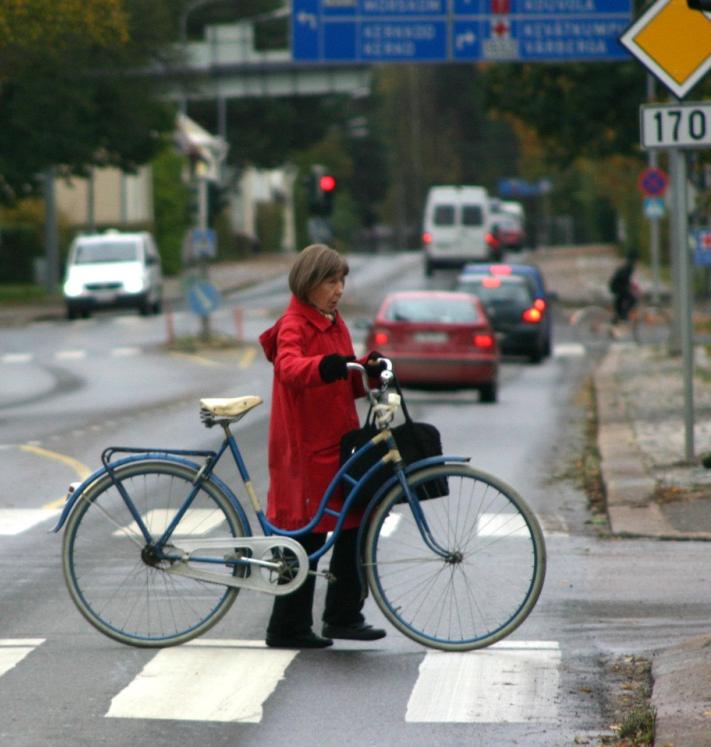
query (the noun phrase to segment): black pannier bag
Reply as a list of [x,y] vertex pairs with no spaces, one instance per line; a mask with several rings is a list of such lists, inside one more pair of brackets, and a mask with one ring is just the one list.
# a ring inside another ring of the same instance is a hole
[[[413,421],[408,411],[397,380],[395,384],[401,399],[401,404],[405,422],[391,429],[404,463],[409,464],[428,457],[443,455],[440,432],[433,424]],[[345,462],[356,450],[377,434],[378,430],[369,412],[365,425],[344,435],[341,441],[341,465]],[[388,464],[368,480],[360,490],[354,505],[361,506],[367,503],[373,496],[382,483],[394,474],[393,464]],[[359,479],[371,467],[387,453],[387,444],[379,443],[350,467],[348,474],[355,479]],[[439,477],[420,484],[416,492],[420,501],[448,495],[448,486],[446,478]]]

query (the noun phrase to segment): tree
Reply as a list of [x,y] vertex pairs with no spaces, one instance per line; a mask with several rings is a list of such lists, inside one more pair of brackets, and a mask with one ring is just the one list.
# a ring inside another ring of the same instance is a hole
[[148,4],[137,0],[6,0],[0,9],[0,127],[0,170],[2,191],[0,198],[11,199],[35,192],[39,188],[37,176],[48,167],[57,165],[65,175],[84,174],[90,166],[113,165],[129,171],[148,160],[161,148],[161,134],[173,129],[173,107],[159,98],[156,86],[141,75],[141,70],[172,53],[170,45],[177,35],[176,3],[171,0],[156,0]]
[[644,68],[636,61],[619,63],[513,64],[497,64],[486,67],[487,107],[495,111],[513,115],[536,132],[553,159],[569,164],[579,156],[602,157],[613,155],[628,155],[638,150],[639,140],[638,108],[645,96]]

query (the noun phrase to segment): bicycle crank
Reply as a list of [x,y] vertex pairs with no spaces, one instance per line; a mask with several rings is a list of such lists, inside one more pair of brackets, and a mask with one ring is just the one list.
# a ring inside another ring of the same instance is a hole
[[[277,595],[286,595],[301,586],[309,572],[308,556],[300,543],[292,538],[275,536],[266,537],[182,538],[170,546],[170,550],[181,554],[180,558],[163,570],[168,573],[192,578],[210,583],[237,588],[245,588]],[[235,576],[212,572],[195,567],[198,562],[215,564],[215,557],[198,557],[198,550],[223,550],[230,553],[224,560],[240,559],[240,563],[235,568]]]

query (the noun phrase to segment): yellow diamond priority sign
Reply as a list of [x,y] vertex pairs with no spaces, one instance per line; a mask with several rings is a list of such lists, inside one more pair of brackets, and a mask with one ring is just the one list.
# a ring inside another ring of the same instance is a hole
[[657,0],[620,38],[621,43],[634,55],[678,98],[683,98],[711,67],[711,14],[689,9],[686,0]]

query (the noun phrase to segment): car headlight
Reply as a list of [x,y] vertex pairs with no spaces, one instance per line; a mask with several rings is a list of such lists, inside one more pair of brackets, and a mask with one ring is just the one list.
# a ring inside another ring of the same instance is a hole
[[81,295],[83,291],[83,287],[82,283],[74,279],[68,278],[64,284],[63,288],[65,296],[70,297],[77,297]]
[[138,277],[132,277],[124,280],[124,288],[127,293],[139,293],[144,290],[144,283],[142,278]]

